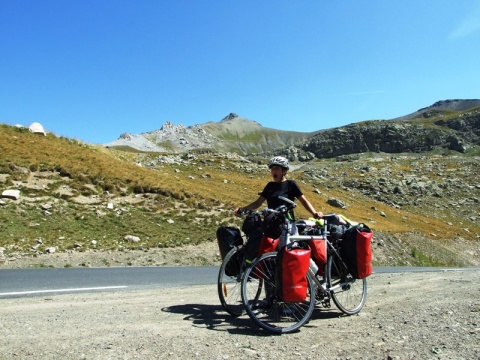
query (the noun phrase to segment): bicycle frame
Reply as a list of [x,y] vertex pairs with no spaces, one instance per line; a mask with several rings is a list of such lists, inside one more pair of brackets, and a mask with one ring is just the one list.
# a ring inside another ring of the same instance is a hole
[[[323,235],[300,235],[296,234],[298,230],[292,222],[285,217],[285,220],[277,251],[291,243],[298,241],[306,241],[319,240],[321,239],[326,241],[327,249],[327,259],[333,251],[341,260],[341,257],[334,245],[328,240],[327,220],[324,218]],[[310,259],[310,266],[308,272],[311,278],[319,289],[320,287],[324,294],[329,294],[332,292],[344,287],[349,282],[342,282],[332,287],[327,288],[326,270],[327,262],[325,263],[324,268],[323,275],[321,279],[316,275],[318,268],[312,259]],[[280,197],[283,200],[289,203],[294,207],[297,205],[295,203],[286,198]]]

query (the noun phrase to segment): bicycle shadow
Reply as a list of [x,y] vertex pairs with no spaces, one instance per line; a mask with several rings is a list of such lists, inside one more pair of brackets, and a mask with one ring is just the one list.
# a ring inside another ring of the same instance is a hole
[[[161,309],[164,312],[166,312],[185,315],[182,320],[192,322],[193,326],[204,328],[215,331],[226,331],[232,334],[242,335],[265,336],[275,336],[276,334],[269,333],[255,326],[251,319],[246,315],[238,317],[234,317],[227,313],[225,311],[221,305],[201,304],[194,304],[187,304],[167,306]],[[333,309],[325,309],[316,307],[309,321],[303,326],[308,327],[313,327],[320,326],[322,323],[316,323],[311,321],[339,318],[346,315]]]
[[333,319],[342,317],[347,316],[335,308],[324,308],[316,306],[314,310],[310,319],[311,320],[320,320]]
[[221,305],[201,304],[183,304],[181,305],[173,305],[162,308],[161,311],[184,315],[183,320],[192,322],[193,326],[204,328],[216,331],[226,331],[232,334],[243,335],[266,336],[272,334],[266,334],[253,324],[252,320],[246,314],[239,317],[234,317],[227,313],[225,311]]

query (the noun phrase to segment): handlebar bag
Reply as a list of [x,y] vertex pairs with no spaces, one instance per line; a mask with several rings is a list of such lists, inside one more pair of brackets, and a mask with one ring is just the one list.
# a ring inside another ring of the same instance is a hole
[[276,259],[275,278],[276,290],[276,294],[280,301],[289,302],[300,302],[306,300],[308,284],[307,274],[310,264],[310,257],[311,251],[309,248],[305,249],[301,248],[290,248],[287,245],[278,252]]
[[373,254],[372,256],[371,242],[373,235],[372,230],[367,226],[363,224],[359,224],[346,230],[343,238],[341,242],[341,255],[347,266],[351,274],[354,278],[361,279],[370,275],[373,271],[372,264],[371,265]]
[[276,213],[271,213],[264,217],[263,230],[264,234],[268,237],[274,239],[279,238],[282,233],[282,227],[285,219],[285,215]]
[[227,254],[233,247],[243,245],[243,239],[239,229],[235,227],[221,226],[216,231],[217,242],[222,260],[224,259]]
[[245,234],[246,236],[250,236],[253,232],[259,229],[262,229],[263,225],[263,222],[261,218],[258,214],[253,214],[255,215],[248,215],[244,220],[242,226],[242,230]]

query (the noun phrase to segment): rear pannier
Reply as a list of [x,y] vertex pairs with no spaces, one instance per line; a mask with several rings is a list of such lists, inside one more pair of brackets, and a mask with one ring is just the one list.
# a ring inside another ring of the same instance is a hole
[[341,255],[348,267],[351,274],[354,278],[361,279],[370,275],[373,271],[371,261],[372,263],[372,257],[371,242],[373,235],[372,230],[367,226],[363,224],[353,226],[346,230],[341,243]]
[[327,249],[326,240],[322,238],[318,238],[317,240],[316,238],[310,241],[309,240],[309,244],[311,249],[311,257],[312,259],[318,267],[318,275],[322,275],[324,270],[324,266],[327,262]]

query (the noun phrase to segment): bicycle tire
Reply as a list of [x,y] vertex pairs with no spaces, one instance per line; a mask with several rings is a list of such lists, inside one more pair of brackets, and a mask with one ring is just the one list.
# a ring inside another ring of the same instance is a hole
[[327,261],[327,285],[332,298],[337,308],[345,314],[350,315],[356,314],[360,312],[366,302],[367,290],[367,283],[366,278],[362,279],[356,279],[351,276],[346,265],[336,252],[332,252]]
[[[290,333],[296,331],[310,319],[315,306],[315,294],[316,288],[313,281],[307,273],[308,284],[307,297],[304,302],[289,302],[289,303],[278,301],[276,296],[275,275],[276,258],[277,253],[267,253],[256,259],[245,271],[242,280],[242,298],[247,313],[256,325],[272,333]],[[261,281],[263,282],[263,286],[257,285]],[[261,291],[260,297],[257,291],[259,288]]]
[[[239,245],[228,252],[223,261],[219,270],[217,285],[217,290],[221,305],[229,314],[236,317],[246,314],[241,295],[241,281],[244,270],[246,266],[244,256],[240,256],[239,251],[242,251],[243,247]],[[259,283],[260,288],[257,291],[257,296],[260,295],[262,283]]]

